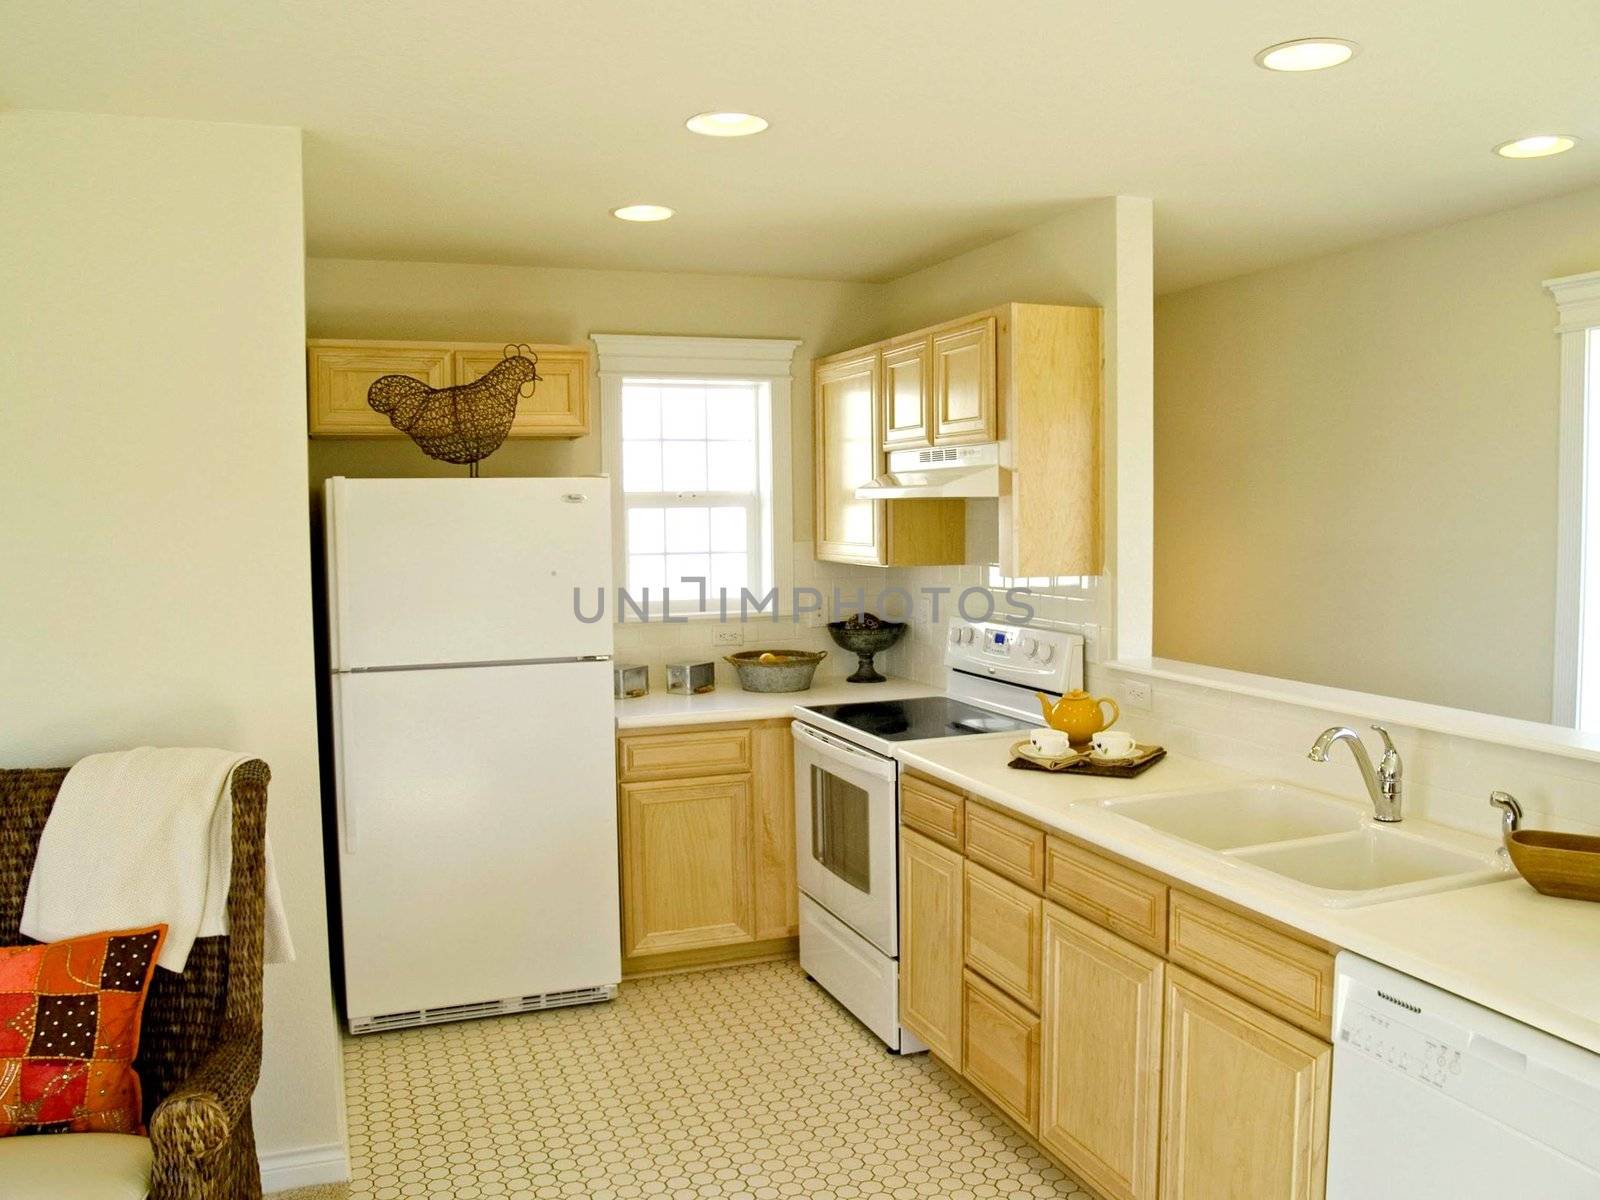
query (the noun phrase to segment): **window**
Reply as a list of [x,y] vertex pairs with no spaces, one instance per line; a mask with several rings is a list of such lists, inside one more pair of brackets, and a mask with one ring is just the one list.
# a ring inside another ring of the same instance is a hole
[[1029,592],[1045,591],[1051,588],[1085,590],[1092,588],[1094,577],[1088,576],[1007,577],[1001,574],[998,565],[990,564],[988,571],[988,587],[996,589],[1016,589]]
[[1600,272],[1547,281],[1545,285],[1558,303],[1561,367],[1556,628],[1552,721],[1586,731],[1600,731]]
[[[785,339],[706,338],[595,334],[602,387],[606,469],[613,482],[614,574],[616,587],[626,590],[629,606],[616,601],[616,620],[636,620],[643,608],[651,619],[738,614],[744,589],[759,600],[786,585],[792,551],[790,466],[786,455],[774,455],[774,431],[790,428],[791,358],[799,342]],[[670,614],[663,602],[670,592]]]
[[[624,520],[625,587],[637,602],[657,602],[669,588],[675,608],[713,609],[721,589],[735,606],[742,588],[760,597],[771,584],[765,530],[770,524],[770,452],[762,454],[763,444],[770,446],[768,385],[757,381],[623,378],[621,393],[621,485]],[[704,605],[699,597],[702,585],[708,593]]]

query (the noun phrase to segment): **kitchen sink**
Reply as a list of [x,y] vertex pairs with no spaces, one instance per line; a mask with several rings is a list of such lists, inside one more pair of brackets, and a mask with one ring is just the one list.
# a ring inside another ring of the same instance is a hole
[[1466,848],[1476,840],[1414,820],[1401,826],[1377,824],[1363,806],[1282,783],[1265,782],[1106,802],[1105,810],[1162,834],[1215,852],[1241,869],[1267,873],[1325,907],[1356,907],[1473,884],[1504,876],[1505,870],[1489,849]]
[[1491,855],[1460,850],[1403,830],[1372,826],[1354,833],[1273,846],[1261,846],[1235,853],[1237,860],[1297,882],[1323,895],[1323,902],[1335,906],[1367,904],[1414,894],[1442,890],[1499,876],[1503,873]]
[[1363,826],[1363,812],[1351,804],[1277,782],[1236,786],[1193,793],[1145,797],[1107,803],[1107,810],[1185,841],[1218,851],[1353,831]]

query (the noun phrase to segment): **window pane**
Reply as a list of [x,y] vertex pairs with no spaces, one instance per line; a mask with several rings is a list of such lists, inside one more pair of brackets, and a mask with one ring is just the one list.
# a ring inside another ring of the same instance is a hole
[[677,604],[698,602],[699,584],[680,582],[686,577],[710,578],[710,554],[668,554],[666,568],[668,586],[673,589]]
[[662,467],[659,486],[660,490],[677,491],[704,491],[707,486],[706,463],[706,442],[672,442],[662,442]]
[[635,508],[628,511],[627,551],[631,554],[656,553],[664,552],[666,548],[664,528],[664,510],[659,508]]
[[725,588],[731,597],[738,595],[739,589],[749,586],[747,555],[742,553],[716,553],[711,556],[712,570],[710,587],[714,594],[718,588]]
[[668,387],[662,389],[661,412],[662,437],[669,439],[703,439],[706,435],[706,409],[704,389],[698,388]]
[[719,507],[710,510],[710,548],[714,551],[733,551],[744,552],[747,548],[747,515],[745,509],[738,507]]
[[630,554],[627,588],[635,602],[642,604],[646,601],[642,590],[650,588],[651,600],[659,601],[661,590],[666,582],[666,557],[659,554]]
[[707,390],[707,424],[708,436],[719,438],[754,441],[756,430],[755,390],[751,388],[719,388]]
[[659,388],[625,384],[623,391],[622,436],[626,439],[654,439],[661,437],[661,405]]
[[661,443],[652,441],[630,441],[623,444],[623,491],[647,492],[662,490]]
[[755,447],[753,442],[712,441],[707,443],[708,463],[708,486],[713,491],[746,492],[755,491]]
[[709,510],[705,508],[671,508],[666,511],[665,531],[666,535],[664,548],[676,554],[706,551],[710,549]]

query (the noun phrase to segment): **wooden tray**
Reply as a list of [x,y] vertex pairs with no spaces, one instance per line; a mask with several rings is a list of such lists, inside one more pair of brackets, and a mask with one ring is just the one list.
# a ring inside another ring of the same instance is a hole
[[1504,841],[1512,862],[1529,884],[1542,894],[1569,899],[1600,901],[1600,837],[1547,831],[1519,829],[1505,836]]
[[1167,753],[1161,746],[1136,746],[1134,756],[1114,761],[1100,761],[1089,752],[1076,752],[1072,757],[1064,756],[1060,766],[1045,766],[1045,760],[1034,760],[1022,748],[1032,745],[1023,739],[1011,747],[1012,759],[1008,765],[1013,769],[1033,770],[1053,773],[1115,778],[1134,778],[1161,760]]

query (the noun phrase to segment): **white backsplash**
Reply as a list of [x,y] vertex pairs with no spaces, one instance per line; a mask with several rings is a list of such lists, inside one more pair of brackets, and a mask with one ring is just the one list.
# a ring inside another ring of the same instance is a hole
[[[1123,708],[1123,725],[1143,741],[1155,741],[1173,751],[1365,802],[1367,798],[1357,767],[1346,749],[1334,748],[1327,763],[1312,763],[1306,755],[1317,734],[1331,725],[1348,725],[1363,733],[1371,750],[1379,744],[1367,721],[1345,713],[1245,695],[1225,689],[1130,674],[1116,668],[1091,665],[1087,686],[1097,694],[1110,694]],[[1499,814],[1487,802],[1491,790],[1509,791],[1523,804],[1525,826],[1600,835],[1600,764],[1385,722],[1402,757],[1405,815],[1487,836],[1498,836]],[[1151,686],[1151,709],[1146,713],[1127,707],[1122,680],[1139,679]]]

